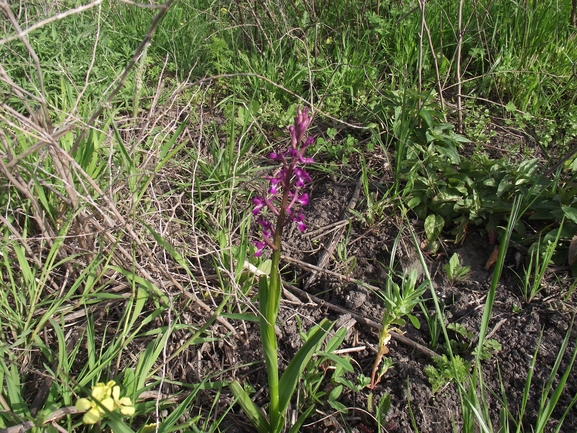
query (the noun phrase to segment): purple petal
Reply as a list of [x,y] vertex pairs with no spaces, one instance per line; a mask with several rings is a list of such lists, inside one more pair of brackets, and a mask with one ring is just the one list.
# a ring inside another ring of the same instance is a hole
[[257,241],[253,242],[257,249],[254,255],[256,257],[260,257],[262,254],[265,247],[266,249],[267,244],[263,242]]
[[263,230],[271,230],[272,228],[272,224],[268,219],[262,218],[257,218],[257,221]]
[[291,147],[293,148],[297,148],[298,144],[297,132],[294,126],[290,126],[289,129],[290,134],[291,138]]
[[312,137],[306,138],[308,139],[304,142],[303,147],[307,147],[315,141],[315,137],[311,136]]
[[266,206],[266,204],[265,200],[261,197],[253,197],[252,201],[255,206],[253,210],[252,209],[252,214],[255,215],[259,214],[262,209]]
[[279,183],[281,181],[277,178],[279,177],[268,177],[267,175],[266,179],[272,184],[276,184],[275,185]]
[[298,181],[294,184],[298,187],[302,187],[304,186],[306,182],[310,182],[310,179],[311,181],[309,174],[303,169],[298,167],[294,169],[294,173]]
[[305,216],[302,212],[290,219],[292,220],[292,221],[297,223],[297,226],[300,231],[303,232],[305,231],[307,227],[304,223]]
[[305,193],[298,197],[299,198],[295,201],[298,203],[303,206],[305,206],[307,205],[309,201],[309,197],[307,193]]
[[269,154],[269,158],[276,161],[281,162],[283,162],[285,158],[284,154],[283,152],[277,153],[273,152]]

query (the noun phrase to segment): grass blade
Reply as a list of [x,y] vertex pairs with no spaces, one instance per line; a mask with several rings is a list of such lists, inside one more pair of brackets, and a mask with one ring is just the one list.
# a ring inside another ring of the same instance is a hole
[[[558,383],[544,408],[540,411],[536,425],[535,432],[539,433],[545,431],[545,428],[556,406],[560,399],[577,357],[577,346],[573,352],[571,359]],[[551,388],[563,356],[567,348],[570,335],[573,328],[573,321],[572,321],[558,354],[557,358],[543,392],[543,401]]]

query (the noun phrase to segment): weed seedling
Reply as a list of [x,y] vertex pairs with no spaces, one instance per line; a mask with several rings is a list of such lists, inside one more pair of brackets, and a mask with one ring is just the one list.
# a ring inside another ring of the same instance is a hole
[[[362,375],[358,377],[357,383],[345,378],[345,374],[354,372],[350,358],[341,356],[334,353],[344,340],[347,333],[347,328],[340,328],[326,343],[324,349],[317,352],[315,357],[306,367],[302,375],[303,381],[304,404],[305,409],[301,410],[302,415],[292,429],[298,428],[314,408],[315,404],[323,404],[325,400],[334,411],[347,414],[348,410],[338,399],[346,388],[353,392],[359,392],[368,385],[368,378]],[[301,329],[300,334],[305,343],[308,339],[311,332],[303,333]],[[297,315],[297,321],[300,330],[300,321]],[[329,377],[330,383],[325,383]]]
[[445,355],[439,357],[434,359],[434,366],[432,365],[425,367],[424,371],[431,384],[432,393],[436,393],[453,380],[465,384],[469,377],[470,365],[458,355],[455,355],[452,361]]
[[391,273],[387,280],[385,289],[381,296],[385,304],[385,312],[382,319],[382,329],[379,336],[379,349],[373,365],[370,388],[373,389],[379,381],[382,376],[391,365],[387,362],[384,369],[379,367],[384,357],[389,351],[387,346],[391,338],[391,332],[406,324],[405,316],[409,319],[415,328],[420,328],[420,324],[415,316],[411,314],[414,307],[421,301],[421,297],[425,291],[425,284],[417,285],[417,271],[413,270],[409,275],[402,276],[400,285],[394,282]]
[[543,240],[540,239],[532,245],[529,251],[529,262],[526,268],[525,275],[522,281],[521,291],[524,299],[528,304],[542,291],[542,282],[547,269],[550,264],[560,239],[563,227],[563,220],[554,238],[552,236],[546,235]]
[[354,209],[349,210],[362,224],[370,228],[375,226],[384,219],[385,211],[389,205],[386,193],[384,198],[379,198],[378,192],[371,192],[370,190],[369,169],[365,160],[364,156],[361,156],[361,171],[362,169],[361,180],[366,203],[366,208],[361,212]]
[[[470,351],[472,346],[475,341],[475,335],[459,323],[451,323],[447,325],[447,329],[454,331],[457,339],[451,339],[450,342],[452,349],[457,352],[466,353]],[[486,339],[480,347],[476,347],[472,352],[473,355],[478,356],[480,360],[484,361],[490,359],[493,354],[500,351],[502,348],[501,344],[496,340],[492,339]]]
[[455,252],[450,259],[448,264],[444,265],[444,269],[446,273],[447,277],[452,285],[458,281],[463,281],[467,279],[469,275],[470,271],[470,267],[461,265],[458,255]]

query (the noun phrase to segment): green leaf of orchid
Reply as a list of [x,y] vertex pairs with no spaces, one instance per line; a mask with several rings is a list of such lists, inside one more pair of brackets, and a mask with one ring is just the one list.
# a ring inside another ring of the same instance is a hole
[[243,410],[252,423],[256,428],[259,433],[270,433],[270,425],[261,412],[259,408],[250,398],[248,394],[236,380],[228,385],[229,386],[233,394],[237,399],[239,404],[242,406]]
[[334,324],[325,319],[313,330],[306,342],[291,361],[281,378],[279,384],[279,413],[284,414],[287,409],[295,389],[304,369],[324,339]]

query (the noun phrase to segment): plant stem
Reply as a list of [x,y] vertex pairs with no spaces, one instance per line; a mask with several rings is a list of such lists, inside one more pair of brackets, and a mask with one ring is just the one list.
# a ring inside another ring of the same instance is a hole
[[283,423],[283,414],[280,413],[279,404],[279,383],[278,360],[277,352],[278,346],[275,330],[275,325],[280,304],[281,288],[281,279],[279,267],[280,263],[282,233],[286,214],[286,208],[288,201],[288,188],[284,193],[280,213],[278,217],[273,241],[274,247],[271,259],[272,259],[271,273],[268,280],[260,284],[259,291],[260,303],[259,301],[261,315],[260,320],[260,327],[262,339],[262,344],[268,378],[270,398],[269,417],[271,432],[281,432]]
[[271,427],[271,431],[278,431],[279,426],[281,419],[281,415],[279,411],[279,386],[278,359],[277,355],[278,345],[275,330],[275,325],[278,313],[278,308],[280,301],[280,295],[277,289],[280,285],[280,274],[278,266],[280,259],[280,250],[275,250],[272,255],[272,266],[267,289],[268,289],[266,304],[261,306],[261,329],[263,349],[267,371],[270,397],[269,420]]

